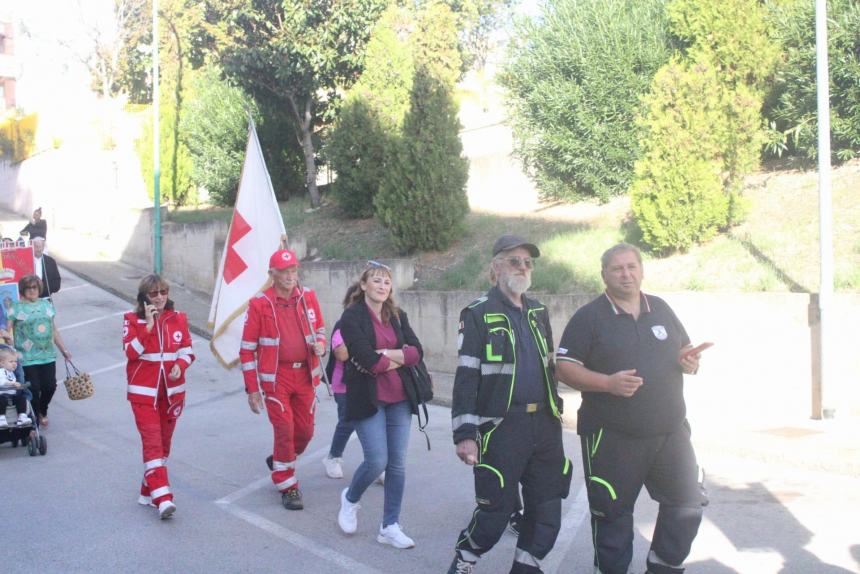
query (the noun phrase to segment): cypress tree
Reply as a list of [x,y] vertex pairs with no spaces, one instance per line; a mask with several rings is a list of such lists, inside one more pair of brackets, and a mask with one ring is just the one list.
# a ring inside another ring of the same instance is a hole
[[392,144],[392,150],[379,191],[374,201],[377,215],[390,232],[395,246],[403,252],[445,248],[462,233],[462,223],[469,209],[465,190],[468,177],[468,160],[462,157],[462,144],[459,138],[460,124],[457,116],[458,108],[451,95],[460,65],[454,16],[446,5],[436,4],[427,8],[419,19],[419,33],[416,40],[416,71],[412,86],[409,111],[404,120],[402,137]]

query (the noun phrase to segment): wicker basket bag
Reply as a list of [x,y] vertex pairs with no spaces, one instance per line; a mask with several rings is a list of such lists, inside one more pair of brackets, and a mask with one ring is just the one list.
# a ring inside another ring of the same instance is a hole
[[85,372],[81,372],[70,360],[65,360],[67,376],[64,382],[68,395],[71,400],[79,400],[91,397],[94,393],[94,386],[90,374]]

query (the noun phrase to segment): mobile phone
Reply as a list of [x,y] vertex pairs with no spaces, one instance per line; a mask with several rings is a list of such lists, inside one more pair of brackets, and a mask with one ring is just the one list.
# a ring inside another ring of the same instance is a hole
[[138,314],[140,318],[145,318],[146,312],[145,314],[146,306],[151,304],[151,303],[145,293],[138,293],[137,298],[141,311]]
[[688,349],[682,353],[681,358],[682,359],[694,354],[698,354],[711,347],[715,343],[709,342],[705,342],[697,346],[689,349]]

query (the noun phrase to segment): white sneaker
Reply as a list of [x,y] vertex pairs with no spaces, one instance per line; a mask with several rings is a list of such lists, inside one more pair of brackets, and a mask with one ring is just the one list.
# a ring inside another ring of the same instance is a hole
[[24,413],[20,413],[19,412],[17,421],[19,425],[24,425],[31,424],[32,420]]
[[155,507],[155,506],[150,496],[140,495],[137,501],[139,505],[146,506],[150,506]]
[[383,471],[375,480],[374,482],[379,485],[384,485],[385,479],[385,471]]
[[357,513],[360,507],[360,503],[352,503],[347,500],[346,495],[348,487],[343,489],[341,496],[341,505],[338,516],[338,524],[342,531],[347,534],[352,534],[356,532],[357,528]]
[[5,414],[1,415],[0,416],[0,426],[4,427],[9,425],[8,424]]
[[335,479],[343,478],[342,462],[342,458],[339,457],[331,458],[328,454],[322,461],[325,468],[326,475],[330,478]]
[[171,517],[176,510],[176,505],[171,501],[163,501],[158,505],[158,509],[159,515],[161,519],[167,519]]
[[384,528],[380,527],[379,533],[376,540],[380,543],[390,545],[400,549],[405,549],[415,547],[415,542],[410,538],[404,534],[399,524],[395,523]]

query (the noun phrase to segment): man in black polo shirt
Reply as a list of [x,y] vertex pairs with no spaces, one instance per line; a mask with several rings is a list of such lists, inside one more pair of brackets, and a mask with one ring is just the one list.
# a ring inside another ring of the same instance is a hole
[[523,512],[511,574],[535,574],[541,572],[540,563],[553,547],[561,525],[561,499],[568,495],[571,473],[569,461],[564,454],[560,420],[561,406],[552,362],[553,342],[548,314],[544,305],[524,295],[530,286],[534,260],[541,254],[536,246],[514,235],[503,235],[494,244],[490,270],[495,286],[460,312],[458,364],[454,382],[452,406],[453,436],[457,457],[474,468],[474,483],[477,506],[468,525],[460,534],[449,574],[470,574],[480,557],[494,546],[504,532],[511,514],[519,505],[519,486],[522,485]]
[[678,574],[684,571],[683,562],[687,557],[701,521],[703,506],[707,504],[690,438],[683,395],[683,375],[697,372],[700,354],[686,352],[692,349],[686,330],[664,300],[640,292],[643,271],[641,255],[636,247],[623,243],[606,250],[601,259],[605,293],[578,310],[565,328],[557,353],[559,381],[583,392],[578,417],[578,432],[582,444],[584,472],[592,518],[595,571],[604,574],[626,574],[632,559],[634,505],[643,484],[660,506],[647,563],[649,574]]

